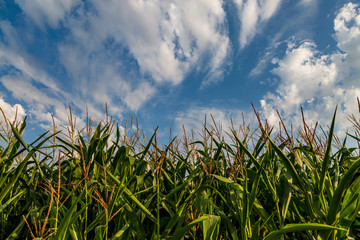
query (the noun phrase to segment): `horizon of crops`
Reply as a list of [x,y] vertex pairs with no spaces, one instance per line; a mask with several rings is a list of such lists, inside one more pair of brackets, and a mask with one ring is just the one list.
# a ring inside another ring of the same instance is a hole
[[212,123],[205,123],[202,131],[196,141],[184,131],[182,139],[170,136],[169,144],[160,146],[157,141],[157,128],[149,140],[132,124],[123,133],[111,118],[95,124],[88,117],[86,127],[78,132],[70,110],[68,127],[55,126],[31,143],[25,143],[22,137],[27,120],[2,122],[0,153],[0,239],[211,239],[360,239],[360,147],[348,147],[347,142],[348,137],[360,145],[360,119],[353,115],[348,118],[354,125],[355,131],[342,140],[335,136],[336,109],[331,124],[326,130],[318,126],[310,127],[306,123],[295,133],[286,127],[279,115],[281,131],[273,134],[271,126],[261,121],[256,111],[258,128],[252,131],[247,123],[233,123],[232,128],[224,130],[212,117]]

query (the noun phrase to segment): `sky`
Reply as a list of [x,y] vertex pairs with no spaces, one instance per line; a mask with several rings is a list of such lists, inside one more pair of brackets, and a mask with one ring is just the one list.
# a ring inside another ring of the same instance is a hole
[[249,122],[256,121],[251,106],[252,102],[262,118],[267,120],[273,126],[280,122],[275,110],[278,110],[287,124],[299,125],[302,121],[300,108],[303,107],[307,122],[314,125],[316,121],[325,126],[329,125],[336,106],[338,106],[337,127],[338,131],[347,131],[353,125],[346,119],[351,113],[360,116],[356,99],[360,96],[360,2],[340,0],[153,0],[61,0],[0,0],[0,106],[9,120],[13,120],[16,112],[20,119],[28,115],[29,135],[40,133],[52,126],[52,115],[58,125],[67,125],[69,103],[80,127],[86,119],[86,108],[94,121],[99,121],[105,117],[105,102],[109,113],[120,125],[124,125],[126,118],[133,116],[137,118],[140,128],[151,134],[158,125],[160,134],[167,136],[171,127],[176,135],[181,133],[183,124],[187,129],[200,129],[206,115],[212,114],[216,121],[221,121],[225,129],[230,126],[230,118],[237,124],[242,122],[242,113]]

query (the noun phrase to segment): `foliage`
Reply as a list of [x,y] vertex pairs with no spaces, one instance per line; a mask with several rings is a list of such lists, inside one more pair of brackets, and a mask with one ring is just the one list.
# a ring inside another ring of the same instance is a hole
[[[226,239],[360,239],[360,170],[359,148],[346,147],[346,139],[341,143],[334,133],[335,114],[328,132],[309,127],[306,123],[299,131],[298,139],[294,140],[293,133],[288,131],[281,119],[281,130],[275,137],[271,137],[271,128],[259,120],[259,128],[251,133],[249,126],[244,123],[236,130],[234,126],[227,134],[218,123],[205,124],[200,140],[196,141],[188,137],[185,131],[183,139],[171,138],[169,145],[161,146],[157,143],[157,129],[149,141],[132,125],[123,131],[109,118],[94,126],[89,119],[84,129],[76,130],[75,121],[70,117],[69,125],[59,131],[56,126],[28,145],[21,137],[26,126],[26,119],[20,122],[4,121],[1,134],[2,142],[0,149],[0,239]],[[350,138],[359,144],[359,127]],[[356,118],[352,115],[351,120],[356,122]]]

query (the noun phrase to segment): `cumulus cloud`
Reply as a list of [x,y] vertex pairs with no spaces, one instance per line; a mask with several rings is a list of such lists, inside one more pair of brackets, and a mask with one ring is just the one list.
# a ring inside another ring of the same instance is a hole
[[281,3],[281,0],[234,0],[237,6],[238,10],[238,17],[241,23],[241,27],[239,40],[241,48],[244,48],[254,37],[269,19],[275,14]]
[[337,86],[335,85],[337,74],[336,64],[332,62],[331,56],[327,55],[318,55],[315,44],[311,42],[305,42],[295,48],[290,42],[285,56],[282,60],[273,59],[273,62],[279,66],[273,70],[273,73],[277,75],[282,79],[284,84],[281,83],[277,91],[280,96],[282,96],[282,100],[286,103],[284,110],[285,112],[295,108],[306,99],[310,99],[315,96],[321,96],[326,95]]
[[355,84],[359,84],[360,72],[360,13],[360,9],[358,4],[348,3],[342,8],[341,8],[334,21],[334,27],[335,33],[334,37],[338,44],[337,45],[339,49],[346,53],[346,66],[351,68],[347,71],[354,71],[357,73],[353,77],[351,83]]
[[59,21],[63,20],[66,15],[70,12],[72,8],[81,3],[81,0],[64,0],[60,1],[56,0],[34,0],[30,1],[26,0],[14,0],[20,7],[24,12],[26,14],[38,25],[43,28],[46,23],[52,27],[57,27],[59,22]]
[[[0,107],[4,114],[7,120],[8,120],[12,123],[16,118],[17,121],[21,121],[26,115],[26,113],[24,109],[21,104],[16,104],[12,105],[4,101],[3,97],[0,97]],[[6,127],[3,125],[7,123],[4,123],[4,117],[2,113],[0,116],[0,125],[2,125],[2,127]]]
[[359,76],[360,72],[360,66],[357,61],[360,57],[360,12],[357,4],[348,3],[339,11],[334,21],[335,39],[338,43],[339,51],[331,54],[323,54],[317,50],[317,45],[313,42],[308,40],[301,43],[300,44],[293,40],[289,41],[285,55],[282,59],[273,59],[273,63],[277,66],[273,69],[273,73],[280,78],[280,83],[275,93],[269,93],[265,95],[261,101],[264,116],[268,119],[271,124],[277,125],[278,119],[275,109],[278,109],[284,118],[298,125],[301,123],[300,106],[304,106],[306,110],[304,115],[310,124],[315,124],[315,120],[319,120],[320,124],[324,125],[328,125],[337,104],[338,106],[338,125],[339,129],[345,130],[352,125],[347,119],[348,115],[358,112],[356,99],[360,96]]

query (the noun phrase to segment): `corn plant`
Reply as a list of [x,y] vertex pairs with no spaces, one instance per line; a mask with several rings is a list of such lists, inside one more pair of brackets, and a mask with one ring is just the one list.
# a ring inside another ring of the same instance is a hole
[[225,130],[212,119],[212,123],[205,123],[203,130],[196,139],[188,136],[185,130],[182,139],[170,137],[169,143],[164,145],[158,143],[157,128],[149,139],[131,122],[131,126],[124,131],[110,118],[95,124],[89,118],[84,129],[78,129],[70,111],[68,127],[55,126],[31,143],[25,143],[22,137],[26,124],[26,118],[21,121],[5,121],[0,135],[2,139],[0,149],[0,239],[219,239],[360,239],[360,164],[359,147],[347,147],[348,137],[360,144],[358,119],[353,115],[349,118],[355,125],[355,133],[347,135],[342,141],[335,135],[336,110],[328,131],[316,126],[312,128],[304,122],[297,135],[289,131],[279,115],[281,130],[276,132],[266,123],[262,122],[257,112],[258,128],[253,130],[244,122],[236,129],[234,122],[230,129]]

